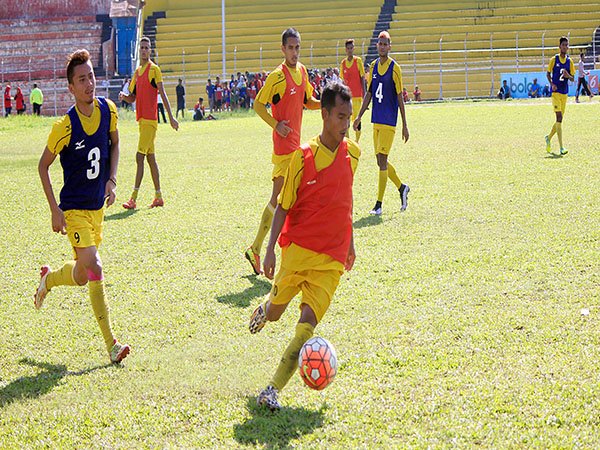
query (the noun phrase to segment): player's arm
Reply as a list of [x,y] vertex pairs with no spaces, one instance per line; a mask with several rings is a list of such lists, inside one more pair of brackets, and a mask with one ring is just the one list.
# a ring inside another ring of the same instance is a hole
[[321,109],[321,104],[320,100],[315,99],[311,94],[311,96],[304,105],[310,110],[317,110]]
[[402,82],[402,75],[399,66],[395,64],[393,75],[394,79],[394,83],[396,90],[403,127],[402,130],[402,135],[404,142],[407,142],[409,138],[409,134],[407,124],[405,111],[405,107],[402,93],[403,89]]
[[351,229],[351,239],[345,264],[345,270],[348,271],[352,270],[356,257],[353,234],[353,226]]
[[275,211],[271,227],[271,232],[263,263],[263,270],[266,277],[272,280],[275,272],[276,258],[274,249],[280,233],[286,219],[288,211],[278,204]]
[[110,131],[110,138],[111,144],[110,153],[110,157],[109,178],[105,187],[105,198],[107,198],[107,207],[111,206],[115,202],[116,196],[116,181],[119,158],[119,135],[118,130]]
[[284,120],[278,122],[268,111],[266,107],[266,103],[270,102],[272,98],[272,92],[273,82],[271,78],[272,73],[267,79],[267,81],[261,90],[257,93],[257,97],[255,99],[253,107],[258,116],[281,136],[285,138],[291,130],[287,125],[290,121]]
[[168,114],[171,126],[174,130],[178,130],[179,125],[177,120],[173,117],[169,100],[164,89],[164,85],[162,81],[158,81],[157,86],[158,90]]
[[574,63],[572,59],[570,61],[570,66],[569,71],[565,71],[568,79],[571,81],[574,81],[575,69]]
[[360,124],[362,116],[366,110],[367,110],[372,98],[372,94],[371,94],[370,90],[367,90],[365,95],[359,112],[353,124],[353,129],[357,132],[360,125]]
[[551,92],[555,92],[557,88],[555,84],[552,81],[552,74],[554,66],[555,61],[555,57],[553,57],[552,59],[551,57],[546,73],[547,79],[551,87]]
[[125,101],[128,103],[133,104],[136,100],[135,85],[133,81],[132,81],[129,86],[128,88],[129,94],[125,94],[123,91],[119,92],[119,93],[118,97],[119,101]]
[[397,94],[400,112],[403,126],[402,131],[402,135],[404,142],[407,142],[409,138],[409,133],[407,125],[404,102],[402,92],[401,92]]
[[49,168],[55,160],[56,155],[50,151],[48,147],[46,146],[39,161],[38,170],[44,192],[50,208],[52,216],[52,228],[54,232],[59,232],[62,234],[66,234],[66,223],[63,212],[59,207],[54,194],[49,173]]

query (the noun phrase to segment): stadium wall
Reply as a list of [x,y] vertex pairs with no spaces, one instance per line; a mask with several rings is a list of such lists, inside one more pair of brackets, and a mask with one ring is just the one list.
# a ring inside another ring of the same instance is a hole
[[26,1],[3,1],[0,10],[0,20],[13,19],[37,19],[51,17],[67,17],[73,15],[85,15],[108,14],[110,10],[111,0],[28,0]]

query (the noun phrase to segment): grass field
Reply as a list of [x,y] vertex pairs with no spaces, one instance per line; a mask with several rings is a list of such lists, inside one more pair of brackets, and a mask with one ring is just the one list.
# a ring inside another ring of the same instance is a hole
[[[85,288],[55,288],[40,311],[34,310],[32,297],[43,262],[57,268],[72,254],[66,237],[51,233],[50,216],[36,167],[53,119],[14,118],[0,121],[0,183],[2,194],[0,256],[0,448],[445,448],[599,448],[600,444],[600,160],[599,103],[569,104],[563,128],[569,155],[551,158],[545,151],[543,138],[554,122],[550,102],[494,102],[409,105],[407,109],[411,139],[405,146],[397,135],[391,158],[404,182],[411,186],[408,211],[400,214],[398,193],[388,186],[381,220],[368,216],[376,195],[377,171],[372,149],[371,126],[365,123],[362,141],[363,154],[355,181],[355,234],[357,261],[353,271],[343,276],[332,306],[315,332],[335,344],[341,363],[336,381],[320,394],[305,388],[297,375],[280,395],[284,408],[275,415],[255,407],[255,396],[270,378],[298,318],[297,299],[280,322],[269,324],[258,336],[247,333],[248,317],[270,288],[268,279],[252,276],[241,252],[252,240],[270,190],[270,132],[253,113],[202,124],[184,120],[178,133],[160,124],[157,143],[166,207],[129,212],[116,205],[107,210],[102,256],[115,335],[133,347],[123,366],[110,366]],[[121,157],[117,202],[126,201],[133,183],[137,128],[131,114],[120,121]],[[306,112],[302,137],[307,138],[321,130],[319,113]],[[148,170],[138,200],[144,206],[153,199]],[[57,195],[62,179],[58,163],[51,170]]]

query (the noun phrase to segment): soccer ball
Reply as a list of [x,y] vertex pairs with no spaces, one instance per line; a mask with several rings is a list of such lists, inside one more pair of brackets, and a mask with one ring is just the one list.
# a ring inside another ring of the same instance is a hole
[[305,342],[299,353],[298,362],[300,375],[306,385],[315,390],[321,390],[330,384],[337,372],[337,356],[334,347],[326,339],[319,337],[314,337]]

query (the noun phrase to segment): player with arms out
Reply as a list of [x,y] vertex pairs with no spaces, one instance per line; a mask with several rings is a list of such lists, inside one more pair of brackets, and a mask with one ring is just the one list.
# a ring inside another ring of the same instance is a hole
[[[352,105],[353,107],[352,122],[355,120],[361,107],[364,94],[366,90],[364,65],[362,60],[359,56],[354,56],[354,39],[348,39],[345,43],[345,48],[347,57],[342,60],[340,67],[340,77],[350,89],[352,93]],[[361,127],[359,123],[359,128],[355,131],[356,141],[358,144],[361,133]]]
[[387,159],[393,143],[399,108],[403,124],[402,131],[402,136],[405,143],[409,138],[402,92],[402,75],[400,67],[393,59],[388,56],[391,49],[391,39],[388,31],[382,31],[378,37],[377,47],[379,58],[372,64],[372,68],[367,77],[367,92],[364,98],[361,108],[353,125],[354,130],[359,130],[362,116],[373,98],[372,115],[374,147],[379,169],[378,196],[375,205],[369,214],[382,215],[382,204],[388,177],[396,186],[401,196],[401,212],[407,208],[407,198],[410,188],[400,180],[393,165]]
[[[260,274],[260,253],[265,238],[271,226],[272,220],[278,197],[284,182],[284,176],[292,156],[292,152],[299,147],[303,112],[304,107],[315,110],[320,108],[320,102],[312,97],[313,89],[310,83],[307,70],[299,61],[300,43],[300,33],[292,27],[282,32],[282,42],[281,49],[286,59],[269,74],[264,85],[258,93],[254,103],[254,110],[272,129],[273,149],[272,162],[274,166],[272,173],[272,192],[271,197],[263,212],[257,234],[253,243],[245,252],[245,257],[250,263],[255,274]],[[272,116],[268,111],[266,107],[267,102],[271,104]]]
[[158,123],[158,95],[160,95],[169,117],[170,125],[174,130],[178,130],[179,124],[172,114],[171,107],[163,85],[162,73],[159,67],[150,59],[151,51],[151,43],[149,38],[145,36],[140,39],[140,65],[135,72],[129,85],[130,95],[125,95],[122,91],[119,95],[119,101],[125,101],[129,103],[136,102],[136,118],[138,122],[140,135],[136,157],[137,166],[134,189],[129,200],[121,205],[126,209],[133,209],[137,207],[136,201],[144,173],[144,160],[147,160],[155,189],[155,197],[149,208],[164,206],[160,183],[159,170],[155,155],[155,140]]
[[256,308],[251,318],[249,328],[251,333],[258,333],[268,321],[277,321],[285,311],[290,301],[301,291],[300,318],[295,330],[295,335],[284,352],[278,367],[268,386],[259,395],[256,401],[272,410],[279,409],[278,393],[287,383],[297,368],[299,351],[304,343],[313,335],[314,329],[323,317],[329,306],[344,270],[352,270],[355,258],[352,224],[352,184],[360,153],[358,146],[352,141],[345,138],[349,127],[352,110],[350,89],[341,83],[331,83],[325,87],[321,97],[323,126],[321,133],[292,153],[292,158],[285,177],[285,182],[274,217],[264,261],[264,273],[267,278],[274,279],[276,260],[274,248],[278,238],[282,251],[281,266],[276,276],[267,301]]
[[569,48],[569,41],[567,37],[562,36],[559,41],[559,48],[560,52],[550,59],[546,75],[552,90],[552,102],[556,120],[551,130],[550,134],[545,137],[547,153],[552,153],[551,144],[552,137],[556,134],[558,137],[560,148],[560,155],[564,155],[569,152],[563,147],[562,132],[562,122],[566,107],[568,96],[568,80],[573,81],[575,72],[574,64],[567,53]]
[[[113,336],[105,297],[102,264],[98,251],[102,236],[105,199],[107,208],[115,202],[116,177],[119,155],[119,136],[117,128],[117,108],[111,100],[95,96],[96,81],[88,50],[78,50],[70,55],[67,67],[68,89],[75,98],[75,103],[61,119],[55,123],[49,136],[47,145],[40,159],[38,168],[44,192],[51,210],[53,231],[67,235],[74,250],[75,261],[66,262],[60,269],[53,271],[47,266],[42,267],[39,285],[34,297],[34,304],[37,309],[41,308],[45,298],[49,291],[58,286],[81,286],[88,284],[91,305],[104,338],[111,362],[118,363],[130,353],[130,347],[119,343]],[[60,206],[56,201],[48,169],[59,155],[64,176],[64,184],[60,193]]]

